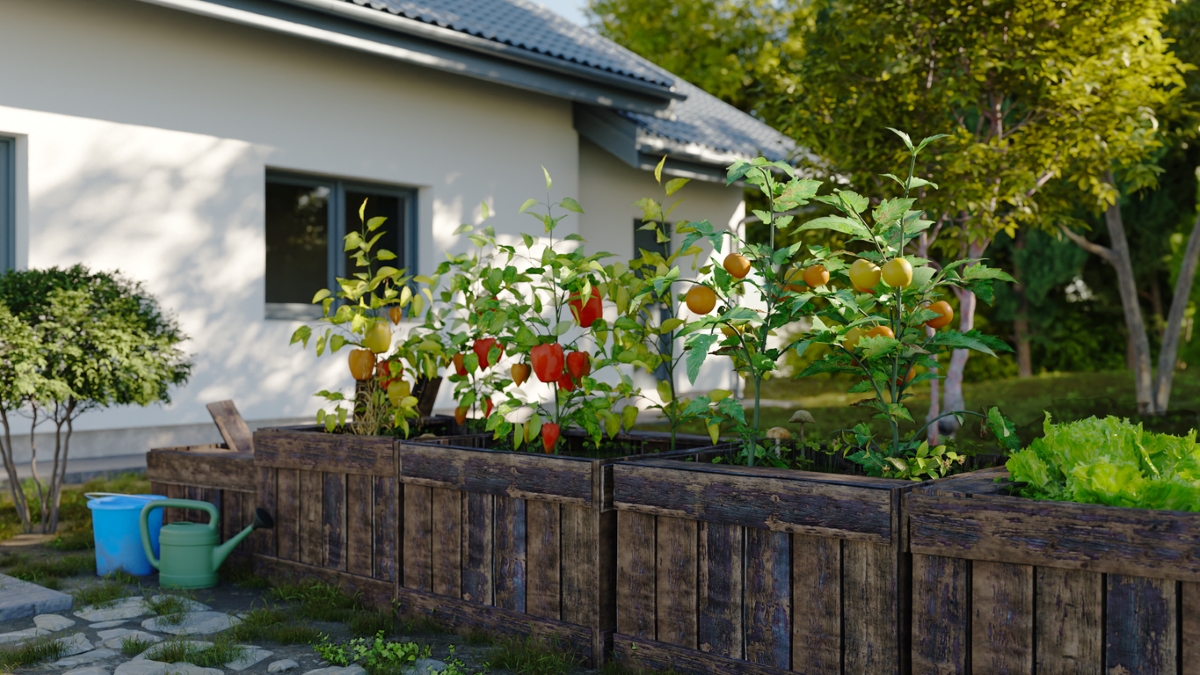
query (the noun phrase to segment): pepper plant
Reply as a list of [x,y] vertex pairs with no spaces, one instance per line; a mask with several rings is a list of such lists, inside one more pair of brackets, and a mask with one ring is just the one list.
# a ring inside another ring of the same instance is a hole
[[[753,466],[756,461],[774,457],[774,452],[761,442],[761,386],[771,375],[784,351],[772,343],[779,330],[814,312],[813,293],[805,289],[795,273],[782,270],[799,252],[802,242],[776,249],[776,233],[789,227],[796,216],[787,212],[807,204],[815,195],[820,182],[797,176],[793,167],[783,162],[773,162],[761,157],[750,161],[739,161],[728,167],[727,184],[742,181],[759,189],[766,201],[767,210],[755,210],[755,214],[769,230],[766,243],[753,243],[739,232],[715,228],[708,220],[689,224],[682,246],[684,251],[703,238],[711,242],[715,259],[700,271],[710,276],[689,288],[685,301],[691,312],[703,317],[689,323],[679,332],[687,336],[685,362],[690,383],[694,383],[711,347],[718,347],[712,354],[730,356],[737,374],[751,381],[755,390],[752,418],[747,421],[740,402],[727,391],[718,390],[692,400],[681,414],[703,417],[714,440],[722,424],[731,427],[742,440],[741,461]],[[726,238],[732,241],[732,251],[716,264]],[[758,308],[749,306],[747,297],[757,299]]]
[[960,259],[937,269],[930,261],[905,253],[907,246],[932,224],[916,206],[915,189],[936,190],[938,185],[914,175],[917,155],[940,135],[927,138],[914,146],[909,136],[895,129],[909,152],[908,176],[903,179],[888,173],[884,177],[900,185],[903,196],[879,200],[872,209],[869,199],[849,190],[834,189],[831,194],[813,197],[841,213],[806,221],[798,230],[828,229],[845,234],[854,252],[812,246],[804,271],[819,269],[833,281],[807,292],[821,305],[812,318],[812,330],[788,346],[801,355],[813,345],[825,345],[831,349],[808,366],[798,377],[824,373],[845,373],[861,378],[849,391],[874,394],[854,404],[874,411],[874,417],[888,422],[889,438],[875,439],[866,423],[858,425],[831,446],[873,475],[919,479],[944,475],[965,458],[942,446],[931,448],[921,433],[943,416],[979,415],[1006,447],[1017,441],[1011,425],[995,408],[985,414],[969,411],[949,411],[903,438],[900,425],[915,423],[905,404],[912,387],[937,376],[926,369],[936,366],[933,356],[946,349],[968,349],[989,355],[1009,348],[1001,340],[974,330],[965,333],[945,329],[954,314],[948,304],[937,299],[945,289],[964,288],[990,303],[993,280],[1013,281],[1007,273],[984,265],[982,259]]
[[[354,262],[355,272],[348,278],[337,278],[337,288],[318,290],[312,302],[322,306],[321,325],[325,327],[315,342],[317,356],[336,353],[346,346],[354,347],[347,357],[351,373],[358,383],[355,394],[349,396],[339,391],[323,390],[315,394],[333,408],[318,410],[317,422],[330,431],[340,428],[355,434],[372,435],[394,431],[409,435],[411,419],[418,418],[417,398],[411,395],[411,383],[404,379],[403,360],[420,364],[421,356],[400,350],[384,361],[385,371],[377,370],[378,357],[393,351],[392,324],[399,324],[405,308],[418,315],[425,306],[425,299],[414,291],[405,270],[386,264],[397,257],[394,253],[377,245],[384,234],[385,217],[365,218],[366,200],[359,208],[360,230],[347,233],[344,239],[344,248]],[[300,342],[306,349],[313,334],[313,326],[298,327],[291,337],[291,345]]]

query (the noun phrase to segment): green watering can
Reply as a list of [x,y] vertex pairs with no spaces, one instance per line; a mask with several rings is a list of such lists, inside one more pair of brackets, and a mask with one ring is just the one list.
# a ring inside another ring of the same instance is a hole
[[[194,500],[167,499],[148,502],[141,511],[140,520],[141,539],[150,564],[159,571],[159,586],[166,588],[193,589],[209,588],[218,584],[217,570],[236,546],[254,530],[259,528],[272,529],[274,524],[268,512],[260,507],[255,510],[253,523],[223,544],[219,544],[218,523],[218,511],[212,503]],[[209,523],[176,522],[165,525],[161,528],[159,539],[161,558],[155,557],[150,540],[148,519],[152,510],[157,508],[176,508],[202,510],[209,514]]]

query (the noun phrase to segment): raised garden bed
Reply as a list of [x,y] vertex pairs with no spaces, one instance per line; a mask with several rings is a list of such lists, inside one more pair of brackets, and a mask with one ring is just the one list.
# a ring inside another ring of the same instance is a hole
[[691,457],[618,463],[614,468],[614,505],[618,515],[617,631],[614,640],[616,658],[636,665],[692,673],[903,673],[905,664],[908,565],[904,550],[900,498],[915,485],[912,481],[711,463],[717,452],[703,452]]
[[[605,658],[616,623],[615,587],[617,551],[616,514],[612,505],[612,467],[617,460],[661,452],[670,447],[667,434],[635,432],[617,436],[617,446],[599,457],[578,456],[582,435],[564,434],[567,450],[559,455],[487,449],[489,437],[483,447],[400,442],[400,480],[403,485],[403,570],[396,596],[403,611],[429,614],[446,626],[479,628],[515,635],[531,634],[553,638],[597,667]],[[707,437],[682,436],[678,447],[711,446]]]
[[[222,542],[251,524],[258,501],[257,473],[253,453],[232,451],[224,444],[153,449],[147,455],[147,476],[151,483],[151,493],[179,499],[189,499],[208,502],[216,506],[221,516],[220,533]],[[235,548],[235,553],[262,553],[266,548],[270,531],[257,531]],[[200,511],[164,508],[164,523],[182,521],[202,522],[207,516]]]
[[1033,500],[1008,495],[996,478],[1007,478],[1007,471],[999,469],[951,479],[911,491],[905,499],[913,564],[913,628],[912,665],[914,673],[1131,673],[1151,675],[1195,673],[1200,666],[1200,514]]

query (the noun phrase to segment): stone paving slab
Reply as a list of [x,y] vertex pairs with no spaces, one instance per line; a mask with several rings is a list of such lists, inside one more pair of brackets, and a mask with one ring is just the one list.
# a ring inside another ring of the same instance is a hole
[[34,617],[34,622],[35,626],[41,629],[53,632],[57,632],[71,627],[75,625],[75,621],[57,614],[40,614]]
[[164,617],[156,617],[148,619],[142,622],[142,626],[145,630],[176,635],[207,635],[221,632],[239,624],[240,620],[222,612],[203,611],[187,613],[177,622],[169,620],[163,621]]
[[96,649],[91,651],[86,652],[73,656],[59,659],[53,665],[60,667],[72,668],[119,656],[118,652],[108,649]]
[[137,596],[121,599],[109,604],[101,606],[88,605],[73,613],[78,617],[88,622],[105,622],[131,619],[149,613],[144,598]]
[[73,607],[73,599],[70,595],[5,575],[0,574],[0,621],[31,617],[36,615],[68,611]]

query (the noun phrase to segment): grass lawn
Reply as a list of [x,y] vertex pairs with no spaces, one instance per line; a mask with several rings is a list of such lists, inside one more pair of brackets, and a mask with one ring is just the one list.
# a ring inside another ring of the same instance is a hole
[[[1133,374],[1127,371],[1086,373],[1055,373],[1026,378],[1013,378],[965,384],[964,391],[968,409],[979,411],[995,406],[1016,423],[1022,440],[1026,443],[1040,435],[1045,412],[1049,411],[1055,421],[1069,421],[1096,415],[1114,415],[1136,419]],[[789,402],[793,407],[768,406],[763,408],[763,427],[785,426],[795,430],[787,421],[795,408],[808,410],[817,422],[805,430],[809,438],[828,438],[839,430],[849,428],[861,422],[869,423],[880,435],[887,428],[883,420],[871,420],[873,411],[851,406],[855,401],[864,398],[865,394],[846,394],[853,381],[846,378],[806,378],[802,380],[777,379],[764,383],[762,395],[764,400]],[[1172,392],[1171,413],[1164,417],[1141,419],[1147,429],[1182,434],[1200,426],[1200,369],[1176,372]],[[915,420],[922,421],[929,408],[929,385],[919,385],[908,403]],[[700,424],[691,424],[684,429],[690,433],[704,433]],[[644,425],[648,429],[663,429],[664,425]],[[908,425],[910,434],[919,425]],[[968,424],[969,430],[977,425]]]

